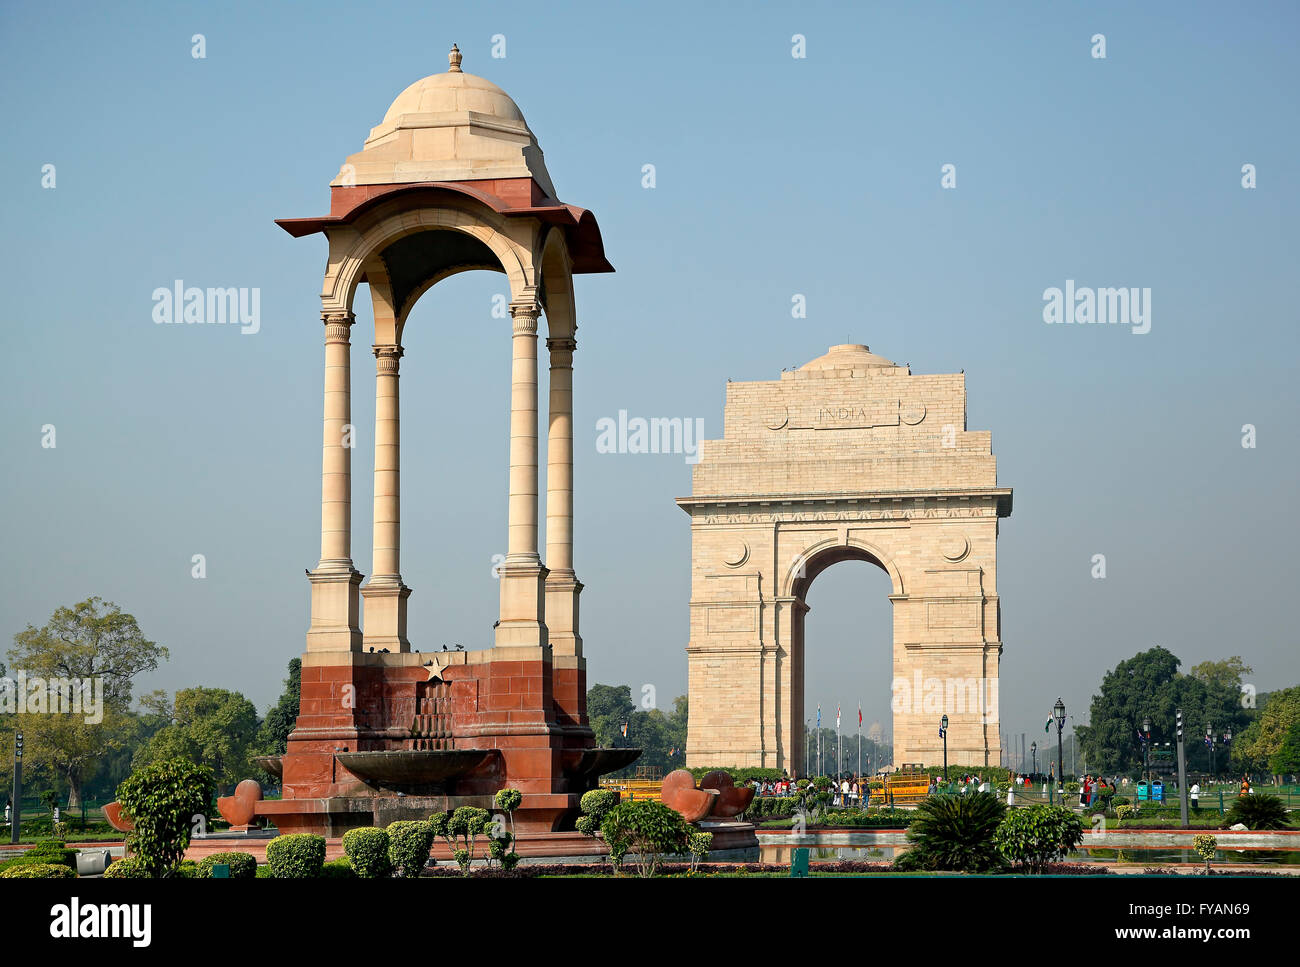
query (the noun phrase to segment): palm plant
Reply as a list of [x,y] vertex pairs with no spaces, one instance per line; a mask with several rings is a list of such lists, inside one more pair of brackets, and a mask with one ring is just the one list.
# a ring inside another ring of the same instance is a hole
[[1252,830],[1267,830],[1287,828],[1289,824],[1288,813],[1281,798],[1267,794],[1251,793],[1239,797],[1225,817],[1230,825],[1240,823]]
[[1003,869],[1005,862],[994,843],[994,835],[1005,814],[1005,806],[991,793],[975,793],[961,796],[938,795],[929,797],[917,807],[916,817],[908,828],[908,839],[913,846],[895,861],[895,867],[904,870],[945,870],[973,873],[983,873]]

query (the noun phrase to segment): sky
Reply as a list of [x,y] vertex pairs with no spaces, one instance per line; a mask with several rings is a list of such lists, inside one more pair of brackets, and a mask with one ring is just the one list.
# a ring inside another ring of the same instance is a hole
[[[966,372],[969,429],[991,431],[1000,484],[1016,492],[999,538],[1003,731],[1035,733],[1058,694],[1080,723],[1105,671],[1141,650],[1164,644],[1185,663],[1242,655],[1260,692],[1300,682],[1293,602],[1300,527],[1290,511],[1298,477],[1296,256],[1300,206],[1294,4],[801,3],[739,4],[152,3],[0,5],[5,150],[0,155],[0,252],[7,274],[0,423],[0,631],[7,637],[92,594],[116,602],[172,655],[138,690],[209,685],[241,690],[264,710],[279,693],[286,663],[302,651],[319,536],[323,238],[291,239],[272,220],[327,213],[330,180],[408,84],[443,69],[455,41],[467,70],[506,89],[536,133],[561,200],[595,212],[616,273],[577,278],[575,551],[590,682],[654,686],[663,706],[685,691],[690,522],[673,500],[690,492],[690,468],[681,455],[597,453],[597,420],[618,415],[702,419],[706,439],[720,436],[726,380],[769,380],[843,342],[862,343],[919,373]],[[490,313],[505,277],[476,271],[450,278],[425,295],[407,323],[402,367],[403,559],[413,647],[487,646],[498,608],[492,556],[505,552],[510,326]],[[809,592],[807,708],[857,705],[889,731],[889,585],[881,571],[849,561],[821,574]],[[152,292],[175,281],[260,290],[260,329],[155,324]],[[1044,292],[1067,284],[1150,288],[1151,328],[1044,324]],[[364,310],[354,336],[354,559],[369,572],[372,392]],[[792,318],[793,296],[805,296],[807,318]]]

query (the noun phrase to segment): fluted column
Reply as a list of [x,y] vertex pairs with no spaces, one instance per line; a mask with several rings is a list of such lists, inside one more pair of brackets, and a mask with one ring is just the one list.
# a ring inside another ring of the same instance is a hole
[[355,319],[350,312],[324,313],[325,339],[324,398],[322,450],[321,555],[315,571],[309,573],[312,589],[312,617],[307,639],[308,651],[360,650],[358,586],[362,576],[355,570],[351,557],[351,450],[353,443],[350,409],[350,329]]
[[507,554],[498,571],[501,584],[501,609],[495,639],[497,645],[546,645],[544,581],[546,569],[542,566],[538,549],[538,390],[537,329],[540,307],[534,302],[511,304],[512,330],[512,362]]
[[400,576],[400,439],[399,362],[404,350],[398,345],[377,345],[372,347],[376,360],[376,385],[372,577],[362,591],[366,604],[363,647],[407,653],[411,649],[406,636],[407,599],[411,593]]
[[577,580],[573,565],[573,357],[577,341],[571,337],[550,338],[546,343],[550,357],[547,494],[546,499],[546,561],[549,571],[546,582],[546,615],[549,637],[555,654],[582,655],[581,640],[578,628],[578,597],[583,585]]

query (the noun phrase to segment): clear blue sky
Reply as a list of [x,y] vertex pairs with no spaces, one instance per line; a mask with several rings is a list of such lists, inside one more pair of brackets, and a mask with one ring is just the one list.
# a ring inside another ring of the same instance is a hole
[[[321,4],[5,4],[0,10],[6,149],[1,156],[4,274],[0,627],[7,636],[92,593],[120,603],[173,658],[145,687],[216,685],[242,690],[264,709],[304,641],[309,597],[303,571],[318,559],[322,239],[291,240],[271,220],[327,212],[329,181],[407,84],[445,68],[448,45],[515,98],[538,137],[561,198],[596,212],[617,274],[579,278],[577,563],[591,682],[655,684],[663,702],[684,690],[690,532],[673,499],[690,491],[689,467],[677,456],[597,454],[595,421],[609,415],[698,417],[718,436],[725,379],[770,379],[848,339],[923,372],[967,372],[970,429],[991,429],[1001,482],[1017,492],[1000,540],[1005,732],[1036,731],[1058,693],[1078,713],[1114,662],[1161,643],[1186,662],[1243,654],[1261,691],[1300,681],[1293,603],[1300,527],[1292,510],[1298,473],[1296,261],[1299,189],[1294,4],[1122,4]],[[415,646],[486,645],[497,606],[491,556],[505,549],[509,326],[489,314],[504,277],[470,272],[426,295],[408,326],[403,370],[404,566]],[[888,719],[888,588],[881,573],[845,563],[822,576],[810,592],[808,706],[864,703],[867,719]],[[260,287],[262,332],[153,324],[151,291],[178,278],[190,285]],[[1042,291],[1065,283],[1152,288],[1152,330],[1044,325]],[[371,363],[362,334],[355,355],[354,557],[369,571]],[[807,295],[808,319],[791,319],[792,294]],[[189,577],[193,554],[207,555],[207,580]],[[1107,580],[1089,577],[1094,553],[1107,555]],[[1257,425],[1258,448],[1240,447],[1242,424]],[[957,165],[957,189],[939,187],[944,163]],[[42,424],[57,426],[57,449],[40,447]],[[1240,187],[1244,163],[1257,165],[1258,188]],[[1107,59],[1090,56],[1092,34],[1106,34]],[[794,33],[807,36],[807,59],[790,57]],[[206,35],[206,59],[191,58],[192,34]],[[657,188],[640,187],[645,163],[657,166]],[[506,35],[506,58],[491,58],[492,35]],[[41,188],[44,164],[56,165],[57,188]]]

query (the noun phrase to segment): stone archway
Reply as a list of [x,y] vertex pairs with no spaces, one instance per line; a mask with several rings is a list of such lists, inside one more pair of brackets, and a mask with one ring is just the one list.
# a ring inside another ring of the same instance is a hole
[[941,763],[940,718],[949,715],[948,762],[960,765],[997,765],[1001,753],[996,693],[1002,647],[996,576],[997,521],[1011,513],[1012,491],[998,486],[988,431],[967,431],[964,374],[918,375],[859,346],[846,344],[774,381],[728,383],[724,439],[702,441],[691,497],[676,501],[692,518],[692,596],[690,604],[688,766],[762,766],[803,773],[803,619],[807,587],[820,571],[847,558],[871,561],[888,572],[893,593],[894,762]]

